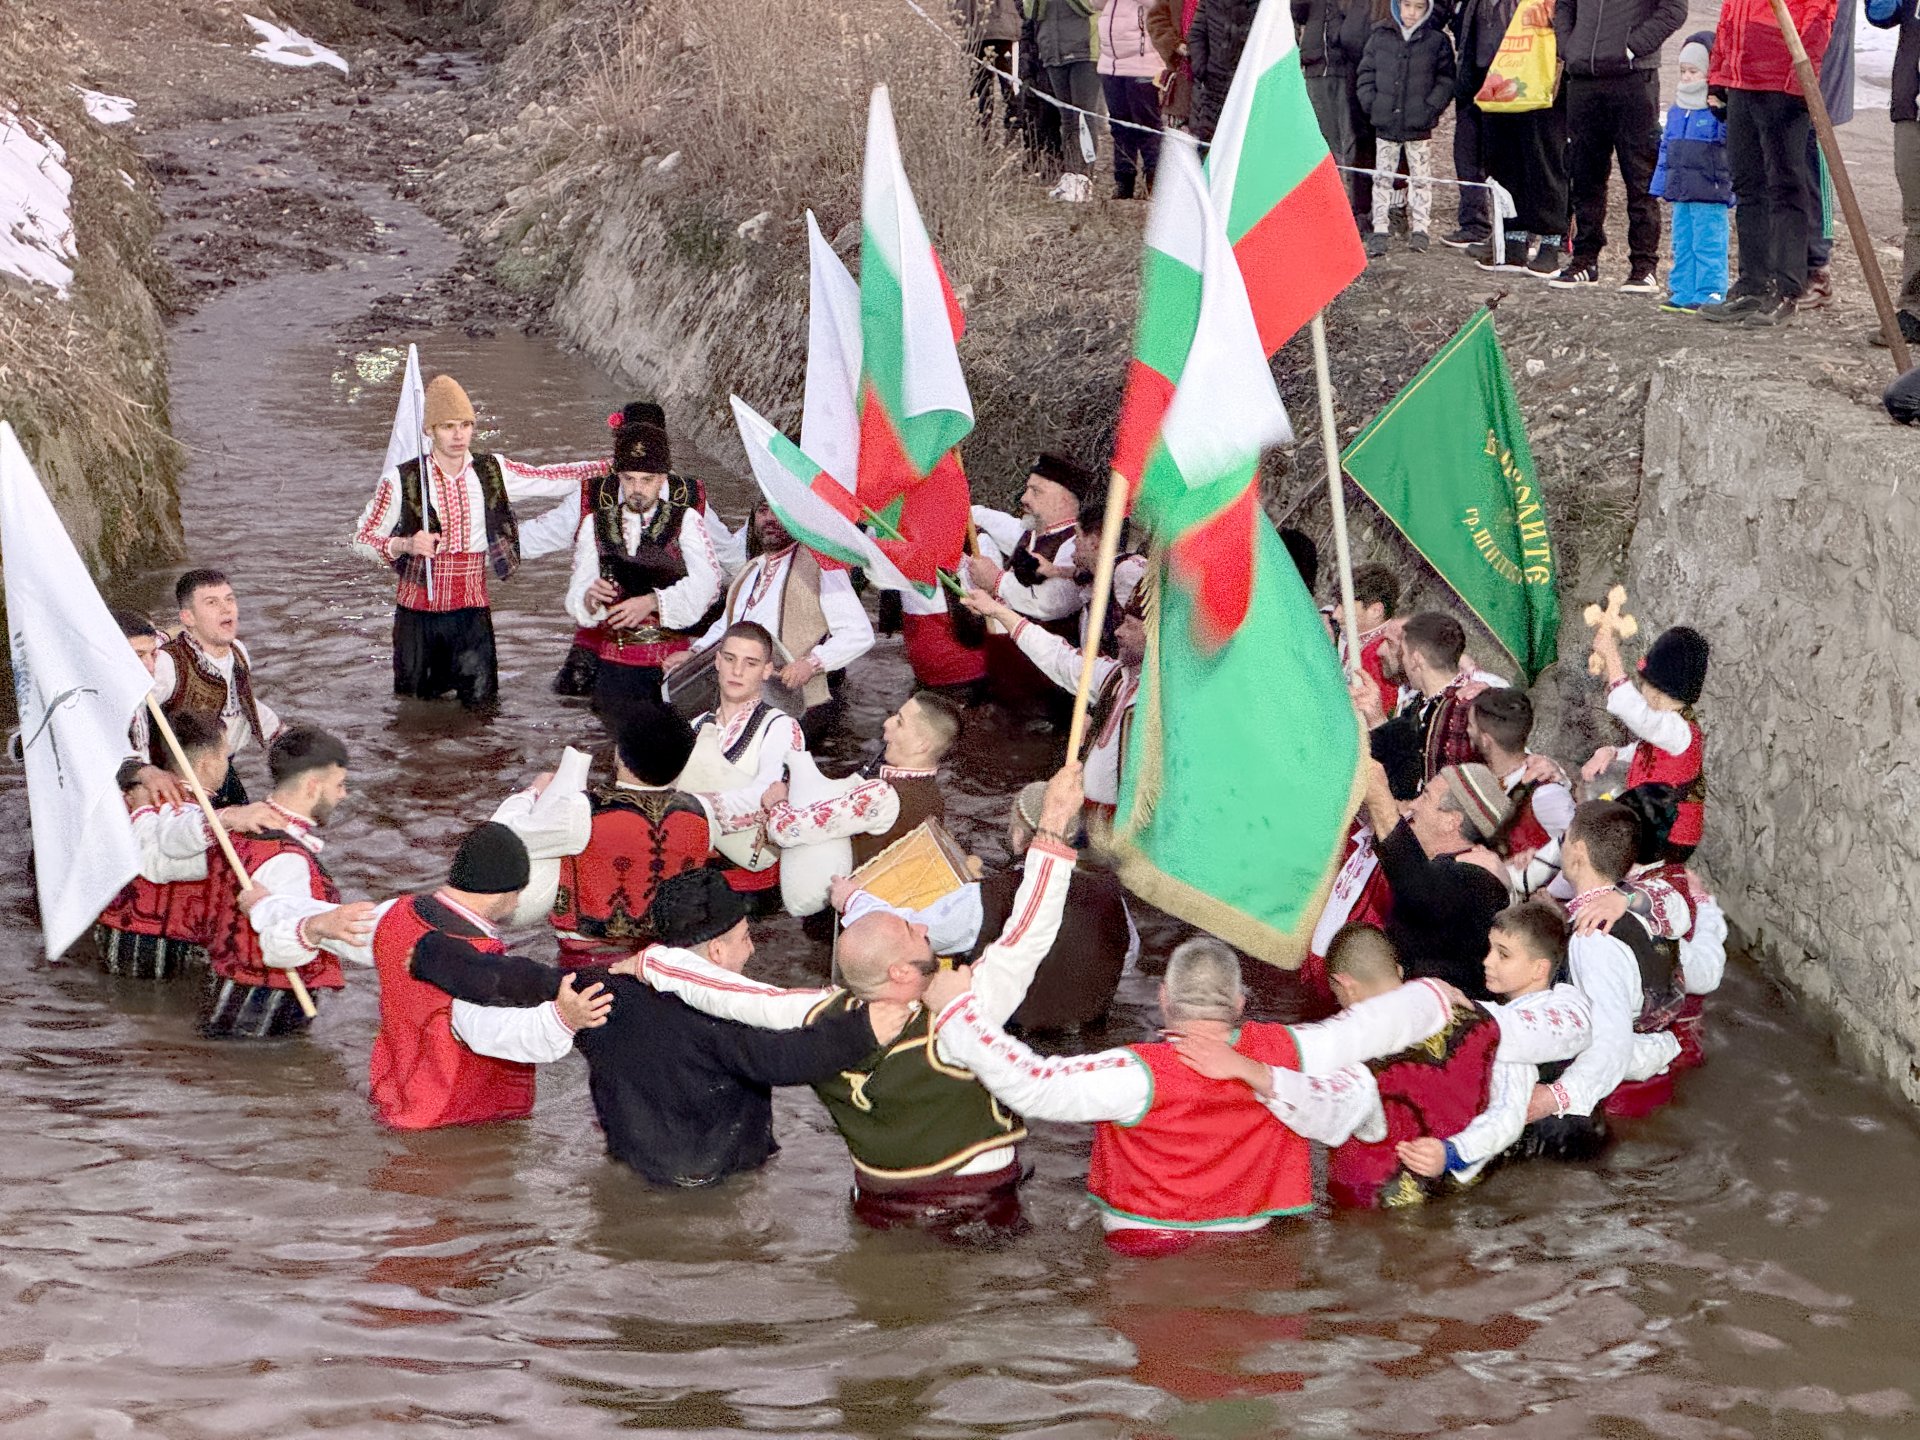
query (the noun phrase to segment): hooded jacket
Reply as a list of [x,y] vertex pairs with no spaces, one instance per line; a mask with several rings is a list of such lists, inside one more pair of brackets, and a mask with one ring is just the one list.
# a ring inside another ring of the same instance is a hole
[[1583,77],[1619,76],[1636,71],[1658,71],[1661,46],[1686,22],[1687,0],[1556,0],[1554,23],[1558,52],[1568,75]]
[[1371,29],[1356,77],[1356,96],[1380,139],[1394,141],[1428,139],[1454,94],[1455,70],[1453,50],[1447,36],[1425,18],[1407,34],[1396,17],[1380,22]]
[[1024,0],[1023,13],[1032,26],[1035,52],[1040,64],[1053,67],[1092,61],[1096,53],[1095,8],[1084,0]]

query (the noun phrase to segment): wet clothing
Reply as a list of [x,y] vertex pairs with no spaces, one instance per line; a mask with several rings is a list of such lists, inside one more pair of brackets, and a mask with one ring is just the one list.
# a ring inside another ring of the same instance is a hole
[[102,912],[93,930],[104,968],[110,975],[162,981],[204,964],[210,905],[207,852],[214,842],[205,815],[198,805],[142,806],[131,813],[130,822],[140,854],[140,871]]
[[710,813],[698,797],[671,787],[655,788],[618,783],[590,794],[591,830],[585,849],[560,861],[560,878],[551,917],[559,942],[563,965],[608,965],[658,938],[648,912],[657,888],[668,879],[706,864],[713,850],[714,828]]
[[1488,999],[1483,966],[1493,917],[1510,902],[1509,888],[1486,868],[1448,856],[1429,858],[1404,819],[1383,839],[1376,840],[1374,848],[1392,895],[1392,914],[1384,929],[1395,945],[1409,978],[1428,976],[1448,981],[1472,999]]
[[497,657],[490,608],[477,607],[443,611],[396,606],[392,632],[393,692],[402,697],[432,700],[452,693],[465,709],[487,709],[498,703]]

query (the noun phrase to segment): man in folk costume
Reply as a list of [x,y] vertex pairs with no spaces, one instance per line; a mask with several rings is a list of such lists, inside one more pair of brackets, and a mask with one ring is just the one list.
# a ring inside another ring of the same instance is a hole
[[370,958],[380,975],[380,1022],[370,1055],[370,1099],[382,1124],[404,1131],[522,1119],[531,1114],[535,1095],[534,1066],[492,1056],[504,1030],[522,1031],[522,1021],[550,1032],[564,1048],[578,1031],[604,1025],[611,998],[598,983],[576,986],[573,976],[558,977],[553,993],[525,1017],[452,997],[429,978],[458,973],[470,987],[479,975],[499,972],[498,959],[508,953],[497,928],[508,921],[531,872],[527,847],[508,826],[488,821],[465,836],[450,866],[446,883],[433,891],[385,902],[375,913]]
[[[130,761],[120,776],[140,857],[140,871],[100,915],[93,932],[107,974],[162,981],[204,962],[209,892],[207,853],[215,841],[199,803],[157,796],[142,777],[151,767],[133,767]],[[211,793],[225,776],[229,763],[224,726],[212,716],[186,710],[171,718],[175,736],[204,789]],[[273,823],[272,812],[264,805],[223,808],[219,816],[229,831],[257,831]],[[182,791],[178,774],[169,777],[173,794]],[[178,765],[168,751],[168,765]]]
[[[155,803],[184,801],[188,796],[178,777],[163,765],[154,763],[150,715],[144,704],[135,711],[129,729],[129,763],[133,767],[125,778],[141,784]],[[113,617],[134,653],[150,676],[155,676],[161,650],[167,639],[146,615],[124,610],[114,610]],[[209,790],[210,795],[225,778],[224,771]],[[18,733],[10,749],[18,753]]]
[[[1034,463],[1021,498],[1026,522],[980,506],[973,511],[980,535],[1007,559],[1004,568],[985,552],[970,556],[966,566],[971,584],[1071,643],[1079,638],[1081,613],[1087,601],[1078,583],[1075,538],[1080,507],[1096,487],[1092,475],[1071,460],[1045,452]],[[995,698],[1009,704],[1054,703],[1055,690],[1005,635],[989,635],[986,645],[989,679]]]
[[1390,720],[1381,711],[1378,691],[1370,686],[1356,698],[1371,729],[1372,756],[1386,767],[1395,798],[1409,801],[1446,766],[1481,762],[1468,733],[1469,702],[1485,687],[1480,680],[1461,672],[1466,637],[1457,620],[1438,612],[1420,612],[1407,620],[1396,644],[1390,632],[1379,654],[1386,677],[1403,679],[1411,691]]
[[319,859],[323,844],[317,833],[346,798],[349,755],[342,741],[313,727],[297,726],[284,730],[268,750],[273,789],[266,802],[277,822],[257,835],[232,836],[236,856],[251,876],[252,888],[241,894],[238,879],[224,861],[211,867],[206,945],[213,983],[200,1031],[209,1038],[263,1039],[303,1031],[310,1021],[297,1004],[288,974],[296,971],[310,992],[344,987],[337,946],[363,945],[371,930],[371,903],[340,904],[340,891]]
[[698,794],[712,815],[718,832],[716,846],[727,863],[722,873],[730,887],[744,896],[750,913],[769,913],[779,902],[779,850],[766,837],[767,794],[784,776],[788,757],[807,748],[799,722],[763,698],[766,681],[777,669],[772,636],[757,622],[741,620],[728,628],[719,642],[714,664],[721,703],[692,722],[696,739],[690,760],[676,783],[682,789]]
[[[1060,928],[1017,1010],[1007,1022],[1011,1032],[1068,1032],[1103,1023],[1123,973],[1138,958],[1139,938],[1121,884],[1111,871],[1082,857],[1073,871]],[[868,913],[889,912],[926,927],[934,952],[971,965],[1006,927],[1025,872],[1021,863],[961,886],[922,910],[904,910],[854,886],[851,877],[842,877],[833,884],[831,901],[849,926]],[[1008,853],[1024,856],[1039,826],[1047,785],[1035,781],[1022,789],[1012,806],[1007,835]]]
[[684,718],[660,704],[623,708],[615,723],[615,783],[590,792],[591,828],[583,849],[560,860],[559,884],[550,919],[559,941],[563,967],[605,967],[655,938],[648,915],[657,887],[675,876],[707,865],[719,830],[704,800],[676,785],[694,750],[695,734]]
[[431,441],[424,487],[420,461],[410,460],[382,476],[354,534],[355,550],[398,574],[393,641],[394,692],[400,696],[434,700],[452,690],[466,709],[483,709],[497,704],[498,684],[489,584],[512,576],[523,556],[514,504],[540,499],[576,501],[581,482],[600,468],[596,462],[575,462],[543,467],[526,466],[497,454],[471,450],[476,415],[465,392],[451,376],[439,375],[425,389],[425,427]]
[[574,541],[573,569],[564,603],[579,626],[604,629],[594,689],[594,704],[603,710],[631,703],[660,701],[664,661],[689,649],[721,595],[724,577],[698,498],[690,491],[670,491],[671,450],[665,428],[644,423],[622,427],[616,438],[616,481],[601,486],[592,511],[581,518]]
[[[671,951],[647,950],[633,960],[638,977],[709,1014],[785,1031],[880,1004],[914,1007],[904,1033],[814,1087],[849,1147],[855,1170],[854,1213],[874,1227],[960,1221],[1009,1226],[1019,1220],[1017,1144],[1027,1133],[1018,1115],[1003,1107],[933,1034],[926,996],[939,967],[924,928],[893,914],[875,912],[842,930],[836,954],[844,988],[780,990]],[[1076,823],[1082,802],[1078,766],[1069,764],[1051,779],[1010,922],[971,970],[977,1012],[997,1027],[1014,1011],[1058,933],[1076,854],[1064,835]]]
[[[1557,844],[1564,835],[1576,805],[1570,786],[1557,763],[1526,748],[1534,722],[1533,703],[1524,691],[1509,687],[1485,689],[1469,703],[1469,736],[1513,804],[1508,818],[1491,842],[1491,848],[1513,863],[1523,856],[1531,858]],[[1557,871],[1546,864],[1527,867],[1525,890],[1528,894],[1549,882]]]
[[[230,758],[254,742],[264,753],[283,727],[277,715],[255,694],[249,654],[237,638],[238,607],[232,586],[221,571],[198,568],[182,575],[174,588],[182,629],[155,657],[154,695],[167,715],[190,710],[218,715],[226,728]],[[247,792],[232,764],[212,797],[217,805],[246,804]]]
[[[1356,624],[1360,648],[1360,667],[1378,689],[1382,714],[1391,715],[1398,706],[1399,676],[1389,676],[1382,662],[1382,647],[1388,639],[1401,594],[1400,580],[1389,567],[1374,562],[1354,567],[1352,577]],[[1326,612],[1335,633],[1336,645],[1344,668],[1349,657],[1346,627],[1341,623],[1340,606],[1332,606]]]
[[[823,567],[813,552],[795,542],[769,504],[760,503],[750,517],[753,556],[728,586],[722,612],[695,644],[699,650],[718,643],[729,627],[744,621],[757,623],[777,639],[786,657],[778,673],[782,685],[801,694],[806,706],[802,723],[810,744],[818,744],[838,712],[840,691],[848,665],[873,647],[874,629],[845,569]],[[692,655],[689,651],[668,658],[665,668],[669,674]]]

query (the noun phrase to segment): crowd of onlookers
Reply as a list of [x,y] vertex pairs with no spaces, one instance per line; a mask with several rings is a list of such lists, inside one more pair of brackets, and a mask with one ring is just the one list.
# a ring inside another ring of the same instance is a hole
[[[1373,257],[1386,254],[1402,212],[1408,248],[1424,251],[1435,237],[1489,268],[1533,275],[1560,289],[1601,284],[1610,184],[1617,171],[1627,201],[1625,293],[1665,294],[1665,308],[1723,322],[1772,327],[1832,301],[1833,185],[1772,0],[1724,0],[1715,28],[1682,36],[1687,0],[1290,0],[1302,71],[1327,147],[1346,171],[1353,212]],[[1254,0],[957,0],[982,69],[975,89],[984,120],[1019,136],[1059,178],[1051,193],[1062,201],[1089,201],[1101,142],[1111,143],[1115,199],[1143,198],[1152,178],[1162,126],[1210,140],[1258,6]],[[1895,159],[1907,236],[1897,321],[1910,342],[1920,339],[1920,25],[1912,0],[1786,0],[1835,126],[1853,118],[1855,3],[1864,3],[1869,23],[1901,31],[1892,84]],[[1495,61],[1509,30],[1552,26],[1558,71],[1550,103],[1514,110]],[[1434,236],[1435,134],[1450,112],[1455,226]],[[1662,114],[1662,54],[1679,37],[1678,84]],[[1494,244],[1496,196],[1512,199],[1501,245]]]

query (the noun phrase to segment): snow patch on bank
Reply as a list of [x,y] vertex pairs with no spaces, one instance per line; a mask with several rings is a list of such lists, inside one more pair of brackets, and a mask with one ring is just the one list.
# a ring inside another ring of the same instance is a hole
[[104,125],[126,123],[132,119],[136,104],[134,100],[76,86],[75,90],[80,96],[87,113],[93,120]]
[[1899,30],[1876,27],[1868,23],[1863,5],[1855,18],[1855,100],[1857,108],[1884,108],[1890,104],[1893,63]]
[[253,47],[252,54],[271,63],[294,68],[307,68],[318,65],[331,65],[344,75],[349,73],[348,64],[338,53],[312,40],[291,28],[283,28],[250,15],[242,15],[245,20],[262,39]]
[[49,286],[64,299],[71,289],[76,249],[71,213],[72,180],[65,163],[67,153],[53,137],[35,122],[0,108],[0,273]]

